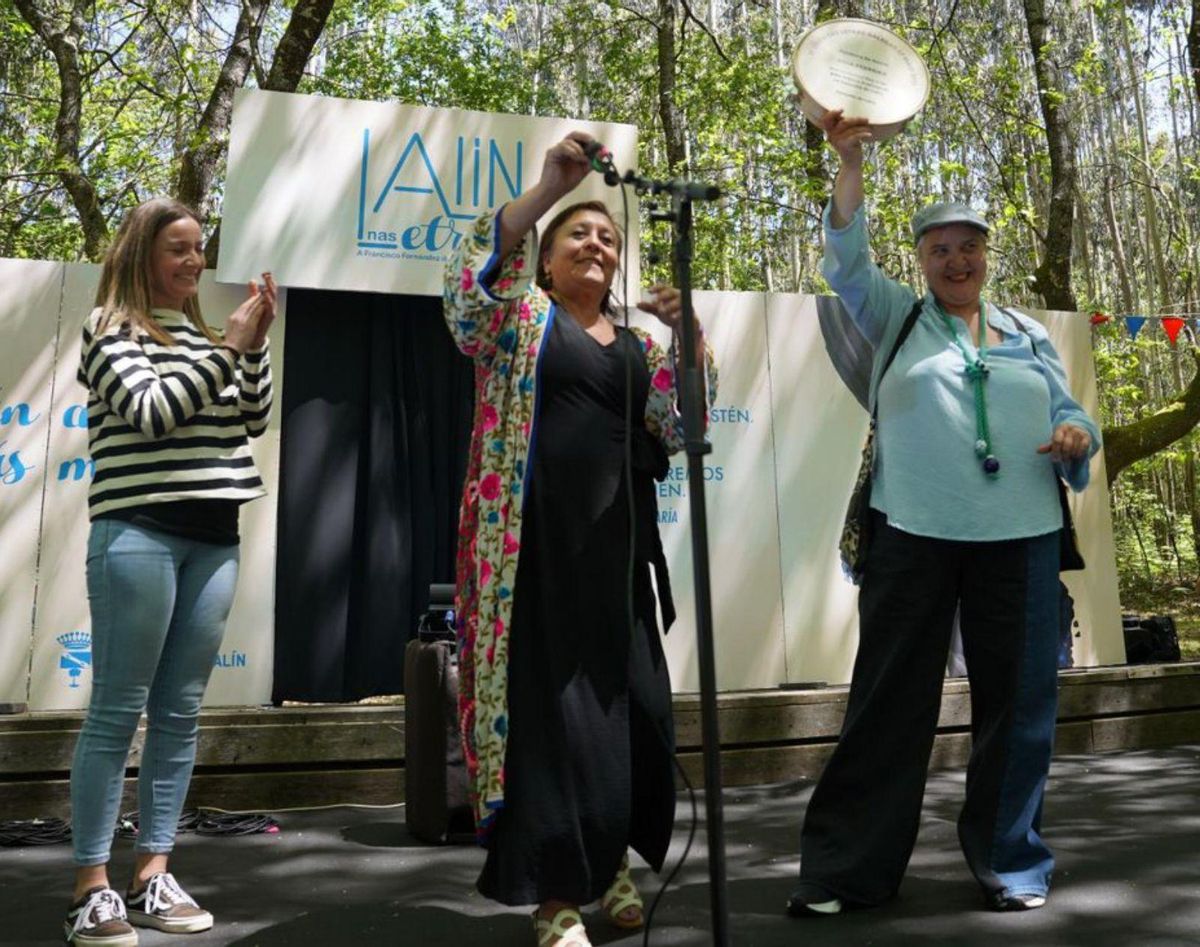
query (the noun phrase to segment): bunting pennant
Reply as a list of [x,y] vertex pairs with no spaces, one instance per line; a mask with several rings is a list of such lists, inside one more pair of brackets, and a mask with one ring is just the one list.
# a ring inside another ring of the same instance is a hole
[[1174,317],[1166,317],[1162,319],[1162,325],[1172,345],[1174,345],[1181,330],[1185,324],[1185,319]]
[[1138,333],[1146,321],[1146,317],[1142,316],[1135,316],[1131,315],[1125,317],[1126,325],[1130,335],[1131,339],[1136,339]]
[[1095,326],[1100,325],[1106,322],[1110,321],[1110,317],[1099,311],[1095,311],[1091,313],[1089,320],[1091,326]]

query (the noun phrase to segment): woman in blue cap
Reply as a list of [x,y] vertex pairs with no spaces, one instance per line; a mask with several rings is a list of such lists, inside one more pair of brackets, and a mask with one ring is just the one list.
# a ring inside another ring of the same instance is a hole
[[808,805],[802,836],[800,882],[787,907],[792,916],[832,915],[844,907],[877,905],[895,895],[915,843],[954,615],[958,606],[971,687],[973,743],[958,831],[963,852],[990,905],[997,910],[1025,910],[1045,904],[1054,860],[1040,833],[1042,801],[1052,750],[1056,714],[1060,544],[1064,521],[1059,479],[1078,491],[1088,485],[1089,459],[1099,448],[1099,430],[1069,392],[1062,363],[1039,322],[984,300],[989,224],[964,204],[932,203],[913,216],[912,232],[928,291],[922,296],[885,276],[870,258],[863,204],[863,144],[871,135],[866,122],[832,110],[821,124],[842,162],[825,216],[824,275],[875,352],[869,397],[876,423],[869,512],[870,544],[861,563],[860,640],[841,737]]

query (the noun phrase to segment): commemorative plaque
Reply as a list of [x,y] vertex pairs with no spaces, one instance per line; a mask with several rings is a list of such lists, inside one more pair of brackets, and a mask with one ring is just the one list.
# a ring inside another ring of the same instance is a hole
[[801,38],[793,54],[792,67],[801,110],[815,125],[831,109],[842,109],[846,117],[868,118],[874,140],[882,140],[898,134],[924,105],[931,89],[929,71],[919,54],[910,44],[880,24],[864,19],[842,18],[827,21],[813,28]]

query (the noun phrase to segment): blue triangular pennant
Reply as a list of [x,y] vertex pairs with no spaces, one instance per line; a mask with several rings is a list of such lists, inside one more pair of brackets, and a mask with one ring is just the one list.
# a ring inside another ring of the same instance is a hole
[[1124,317],[1131,339],[1136,339],[1138,333],[1146,321],[1146,317],[1142,316],[1135,316],[1132,315]]

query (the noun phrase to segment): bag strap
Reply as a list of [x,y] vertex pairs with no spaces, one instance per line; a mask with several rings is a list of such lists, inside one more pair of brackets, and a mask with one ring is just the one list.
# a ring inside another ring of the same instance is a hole
[[1029,340],[1034,355],[1041,363],[1041,357],[1036,347],[1036,343],[1032,334],[1015,312],[1007,307],[997,307],[1002,312],[1010,318],[1020,332],[1024,334]]
[[924,299],[918,299],[906,317],[904,322],[880,373],[879,379],[876,385],[876,403],[872,405],[872,418],[875,419],[877,415],[877,400],[878,388],[899,350],[914,327],[923,307]]

